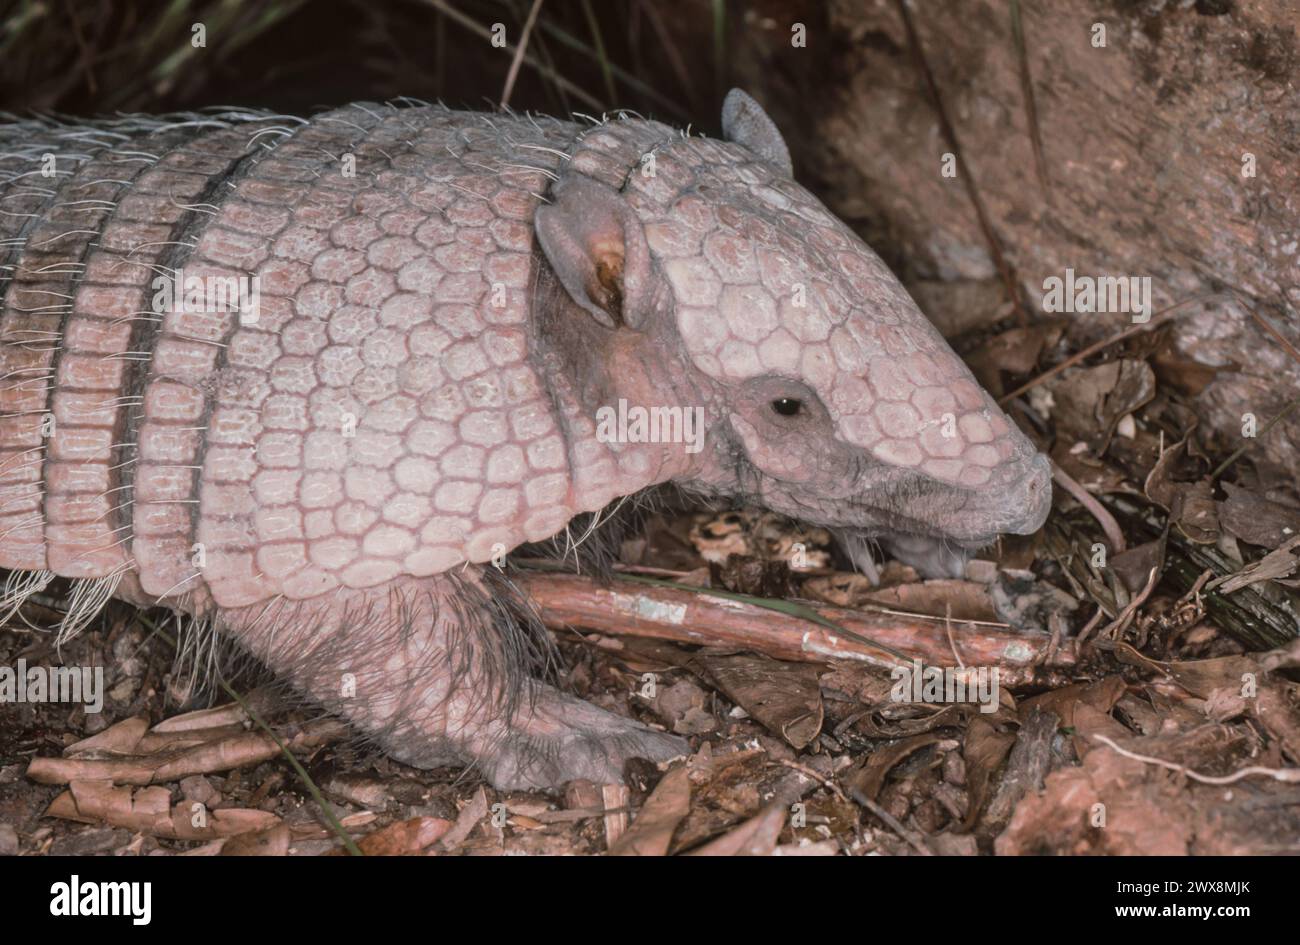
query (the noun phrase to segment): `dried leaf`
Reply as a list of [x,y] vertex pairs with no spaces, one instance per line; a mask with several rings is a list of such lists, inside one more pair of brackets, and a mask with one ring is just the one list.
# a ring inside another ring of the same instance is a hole
[[[385,856],[418,855],[437,842],[453,827],[452,821],[433,817],[416,817],[389,825],[362,838],[357,844],[364,854]],[[342,851],[336,850],[335,855],[342,855]]]
[[1006,331],[994,336],[966,356],[966,361],[983,386],[996,396],[1001,394],[1003,389],[1001,371],[1022,375],[1033,372],[1044,349],[1054,344],[1062,332],[1062,322],[1043,322]]
[[878,748],[869,755],[858,770],[847,775],[844,779],[846,786],[859,792],[870,800],[876,800],[888,774],[896,765],[915,752],[927,746],[946,739],[944,735],[929,733],[906,738],[899,742]]
[[1171,517],[1177,527],[1188,539],[1199,544],[1214,544],[1218,539],[1220,529],[1217,504],[1213,496],[1213,484],[1206,478],[1186,486],[1178,491],[1170,509]]
[[1162,534],[1160,538],[1128,549],[1110,557],[1108,564],[1118,575],[1131,594],[1137,594],[1146,586],[1152,569],[1163,571],[1165,555],[1166,536]]
[[965,818],[958,832],[965,833],[973,827],[987,799],[993,776],[1003,762],[1015,741],[1014,735],[998,731],[988,720],[981,716],[972,717],[961,751],[966,767],[966,781],[970,804]]
[[1109,713],[1126,691],[1126,683],[1121,676],[1115,675],[1087,683],[1076,683],[1026,699],[1021,706],[1021,715],[1037,709],[1051,711],[1061,718],[1061,728],[1077,728],[1075,717],[1077,706],[1085,705],[1103,714]]
[[729,698],[771,731],[784,739],[796,749],[801,749],[810,743],[820,731],[824,715],[819,682],[822,668],[814,664],[785,663],[757,654],[716,654],[705,651],[699,659],[707,674]]
[[1121,359],[1092,367],[1072,369],[1047,384],[1056,406],[1053,412],[1059,434],[1086,441],[1095,454],[1100,455],[1104,452],[1121,418],[1149,402],[1155,395],[1155,375],[1144,361]]
[[1195,462],[1189,459],[1188,451],[1191,434],[1189,430],[1188,435],[1165,450],[1149,473],[1144,484],[1144,491],[1147,497],[1167,510],[1171,509],[1178,495],[1188,484],[1187,480],[1200,478]]
[[769,805],[758,815],[711,842],[690,852],[690,856],[758,856],[771,855],[774,851],[787,814],[786,804],[777,802]]
[[1219,518],[1225,531],[1239,539],[1272,550],[1300,534],[1300,509],[1272,501],[1233,483],[1223,481],[1222,486],[1228,497],[1219,507]]
[[640,812],[627,830],[609,850],[611,856],[664,856],[668,851],[674,830],[688,812],[691,792],[687,766],[679,764],[670,769],[660,781],[643,805]]
[[1193,398],[1199,396],[1214,379],[1220,370],[1241,370],[1238,366],[1228,365],[1223,368],[1218,368],[1194,360],[1182,358],[1166,344],[1161,347],[1150,360],[1158,380],[1162,385],[1169,385],[1186,396]]
[[1171,520],[1189,540],[1202,544],[1213,544],[1220,533],[1217,504],[1213,498],[1213,482],[1200,472],[1205,465],[1192,456],[1193,444],[1190,431],[1188,435],[1165,451],[1159,458],[1148,475],[1144,487],[1147,497],[1169,511]]

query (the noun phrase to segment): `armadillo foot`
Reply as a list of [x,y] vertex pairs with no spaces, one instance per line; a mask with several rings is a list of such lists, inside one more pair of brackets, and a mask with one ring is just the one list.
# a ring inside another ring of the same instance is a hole
[[476,765],[497,789],[526,789],[553,788],[575,779],[586,779],[598,783],[622,783],[625,763],[634,757],[660,762],[689,753],[686,740],[647,727],[542,685],[540,695],[531,707],[521,707],[510,726],[474,750]]
[[532,682],[536,692],[531,703],[519,706],[511,719],[480,728],[452,750],[445,740],[420,738],[415,732],[388,741],[389,755],[416,768],[433,768],[456,764],[472,764],[495,787],[502,790],[550,789],[579,778],[603,784],[623,782],[625,762],[635,757],[662,762],[688,753],[687,741],[613,714],[540,683]]

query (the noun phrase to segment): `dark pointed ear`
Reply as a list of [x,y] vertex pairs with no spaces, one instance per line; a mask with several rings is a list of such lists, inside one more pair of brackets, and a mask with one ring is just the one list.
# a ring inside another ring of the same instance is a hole
[[775,124],[758,103],[744,91],[737,88],[728,93],[723,103],[721,121],[725,139],[744,146],[769,163],[775,166],[788,177],[793,177],[792,163],[788,148]]
[[649,309],[653,277],[650,256],[642,225],[632,208],[609,186],[579,175],[563,179],[552,190],[553,202],[536,210],[535,223],[539,243],[555,274],[573,300],[606,327],[613,329],[622,325],[639,330]]

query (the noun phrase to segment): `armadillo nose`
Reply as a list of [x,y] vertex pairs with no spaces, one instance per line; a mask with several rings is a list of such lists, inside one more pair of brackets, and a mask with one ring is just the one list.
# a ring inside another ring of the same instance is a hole
[[1037,453],[1028,463],[1028,469],[1013,489],[1013,506],[1009,511],[1010,522],[1005,529],[1008,533],[1027,535],[1032,534],[1042,527],[1050,510],[1052,494],[1051,485],[1051,469],[1048,457]]

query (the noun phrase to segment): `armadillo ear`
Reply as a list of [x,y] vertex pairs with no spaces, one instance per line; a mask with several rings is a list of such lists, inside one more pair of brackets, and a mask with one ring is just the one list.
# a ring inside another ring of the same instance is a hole
[[652,269],[648,247],[641,223],[632,208],[611,187],[579,175],[562,179],[552,190],[553,202],[537,209],[534,222],[541,249],[570,297],[601,324],[612,329],[623,325],[638,330],[644,319],[651,295]]
[[792,163],[788,148],[774,122],[753,98],[741,89],[734,88],[727,94],[722,107],[721,123],[725,139],[744,146],[783,172],[786,176],[793,177]]

